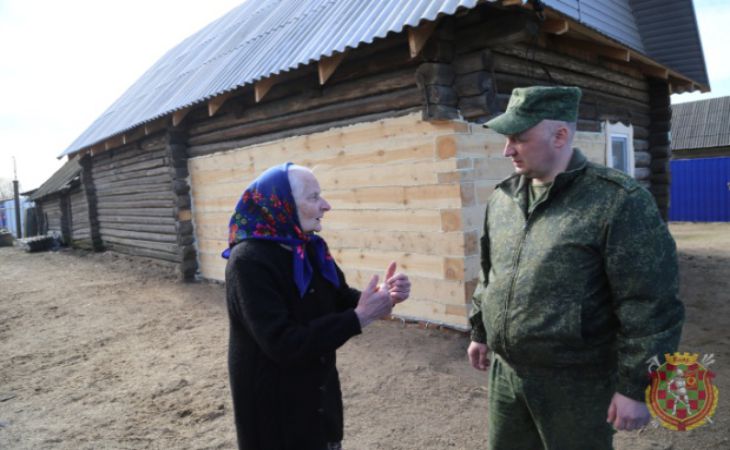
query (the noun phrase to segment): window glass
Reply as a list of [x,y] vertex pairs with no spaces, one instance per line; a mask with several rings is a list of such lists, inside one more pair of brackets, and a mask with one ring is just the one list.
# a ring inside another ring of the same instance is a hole
[[608,167],[623,171],[633,176],[635,171],[635,167],[633,143],[633,126],[630,124],[624,124],[620,122],[604,122],[604,129],[606,138],[605,155],[605,162]]
[[612,150],[612,167],[616,169],[628,172],[627,149],[627,139],[622,136],[612,136],[611,140]]

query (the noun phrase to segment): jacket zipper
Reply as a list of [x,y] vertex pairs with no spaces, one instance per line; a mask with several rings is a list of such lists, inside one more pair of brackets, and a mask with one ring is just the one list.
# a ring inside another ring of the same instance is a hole
[[[504,304],[502,326],[502,348],[505,359],[509,360],[509,353],[507,349],[507,330],[509,306],[513,300],[516,282],[524,243],[529,232],[530,220],[539,206],[545,202],[549,193],[547,193],[537,204],[533,205],[532,211],[528,210],[524,213],[525,221],[521,237],[518,243],[518,246],[513,259],[513,272],[509,292]],[[522,208],[517,199],[514,199],[521,211]]]
[[502,343],[504,356],[508,360],[510,359],[508,350],[507,349],[507,330],[509,307],[513,300],[517,276],[519,271],[519,266],[524,242],[525,242],[528,231],[529,223],[529,216],[525,222],[522,235],[518,243],[518,246],[513,259],[513,270],[509,293],[504,304],[502,327]]

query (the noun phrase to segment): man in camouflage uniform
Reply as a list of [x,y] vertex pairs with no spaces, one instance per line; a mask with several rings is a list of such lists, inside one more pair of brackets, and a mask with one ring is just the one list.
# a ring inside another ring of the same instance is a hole
[[650,416],[643,400],[648,381],[646,361],[653,356],[674,352],[679,342],[684,311],[678,296],[678,275],[676,248],[651,195],[630,177],[618,171],[588,162],[580,151],[572,148],[581,91],[573,87],[533,87],[514,89],[506,112],[484,125],[507,137],[504,155],[512,159],[516,173],[499,184],[488,202],[481,246],[482,277],[473,298],[471,343],[467,352],[472,366],[483,371],[489,366],[488,351],[494,351],[489,378],[489,448],[494,449],[611,449],[614,430],[634,430],[647,424]]

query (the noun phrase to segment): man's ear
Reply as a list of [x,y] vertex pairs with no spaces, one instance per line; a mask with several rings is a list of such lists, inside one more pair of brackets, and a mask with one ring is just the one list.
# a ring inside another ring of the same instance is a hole
[[561,124],[557,129],[554,134],[554,142],[556,148],[564,148],[568,143],[570,135],[570,132],[567,126]]

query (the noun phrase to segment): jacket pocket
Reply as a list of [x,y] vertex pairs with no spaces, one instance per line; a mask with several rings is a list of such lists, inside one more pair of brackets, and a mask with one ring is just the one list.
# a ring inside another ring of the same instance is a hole
[[581,302],[567,301],[567,298],[557,296],[552,298],[513,299],[514,303],[507,325],[506,343],[510,357],[516,363],[549,367],[556,367],[574,364],[576,350],[585,347],[581,331]]

